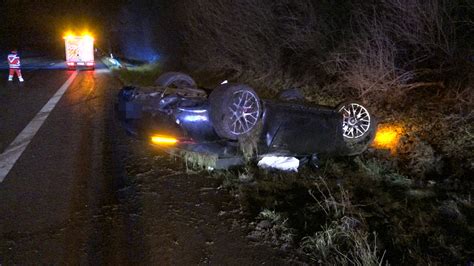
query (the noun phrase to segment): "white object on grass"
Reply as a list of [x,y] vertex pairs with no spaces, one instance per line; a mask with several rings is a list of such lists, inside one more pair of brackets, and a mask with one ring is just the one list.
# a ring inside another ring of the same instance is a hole
[[122,67],[120,63],[117,59],[116,60],[111,52],[109,59],[108,57],[108,60],[113,66]]
[[228,82],[228,80],[225,80],[221,82],[221,85],[229,83]]
[[119,61],[113,58],[110,58],[108,59],[110,63],[114,66],[121,67],[121,65]]
[[299,164],[299,160],[298,159],[294,157],[272,156],[264,156],[258,163],[258,167],[263,168],[271,168],[280,170],[285,171],[297,172],[298,170]]

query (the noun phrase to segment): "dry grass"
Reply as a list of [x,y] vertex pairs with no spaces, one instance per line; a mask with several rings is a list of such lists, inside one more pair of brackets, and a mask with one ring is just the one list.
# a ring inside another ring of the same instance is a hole
[[340,186],[336,196],[331,190],[326,182],[323,178],[319,178],[316,184],[318,195],[315,195],[311,190],[310,193],[320,210],[324,211],[328,223],[311,236],[304,237],[301,243],[301,247],[304,252],[309,255],[311,259],[321,264],[348,265],[382,265],[384,254],[380,255],[377,246],[375,232],[373,239],[369,239],[369,235],[365,228],[365,223],[362,217],[358,215],[355,208],[350,201],[348,193]]
[[343,265],[382,265],[384,254],[380,255],[376,245],[376,234],[374,234],[373,240],[374,244],[371,244],[371,240],[366,232],[351,229],[345,226],[344,221],[340,223],[335,222],[330,225],[323,228],[312,236],[304,238],[302,243],[302,247],[305,252],[309,254],[314,261],[320,264]]
[[127,85],[132,85],[149,86],[154,85],[156,80],[162,72],[162,67],[158,64],[147,64],[145,65],[139,66],[126,68],[114,69],[114,73]]

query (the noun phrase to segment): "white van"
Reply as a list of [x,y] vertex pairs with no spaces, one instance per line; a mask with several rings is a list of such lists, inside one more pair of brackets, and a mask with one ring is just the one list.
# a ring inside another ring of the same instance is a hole
[[65,42],[66,60],[67,65],[69,69],[74,69],[78,67],[83,67],[93,69],[95,68],[94,53],[94,38],[88,35],[78,36],[69,35],[64,38]]

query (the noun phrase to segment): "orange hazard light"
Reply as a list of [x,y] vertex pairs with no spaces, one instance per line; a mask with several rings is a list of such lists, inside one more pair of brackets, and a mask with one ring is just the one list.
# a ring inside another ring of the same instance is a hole
[[70,32],[65,33],[63,37],[64,39],[68,40],[72,40],[76,38],[81,38],[89,40],[94,41],[94,37],[88,32],[83,32],[83,33],[79,35],[72,33],[74,32],[68,31]]
[[395,153],[399,142],[400,138],[405,131],[405,130],[401,125],[387,124],[382,124],[378,126],[376,135],[372,146],[378,149],[387,149],[394,153]]
[[178,143],[178,139],[177,139],[173,137],[166,136],[160,135],[155,135],[151,137],[151,141],[153,144],[162,145],[173,145]]

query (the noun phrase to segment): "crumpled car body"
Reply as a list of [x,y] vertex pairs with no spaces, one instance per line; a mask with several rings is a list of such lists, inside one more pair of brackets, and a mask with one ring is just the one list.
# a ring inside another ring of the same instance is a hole
[[[173,145],[160,145],[165,148],[180,149],[201,153],[213,154],[220,158],[243,158],[246,154],[244,145],[251,145],[251,156],[256,158],[271,154],[280,156],[305,157],[322,154],[333,156],[353,155],[364,151],[373,139],[375,134],[373,117],[369,117],[370,123],[359,127],[359,132],[365,130],[358,141],[348,141],[349,122],[361,123],[363,119],[357,122],[357,111],[344,112],[344,107],[330,107],[308,103],[301,97],[286,99],[260,99],[252,89],[245,85],[237,84],[223,84],[209,92],[195,87],[191,84],[178,85],[166,83],[149,88],[123,87],[118,95],[117,113],[128,133],[149,142],[155,136],[166,136],[173,139]],[[347,113],[352,113],[354,121],[348,120]]]

